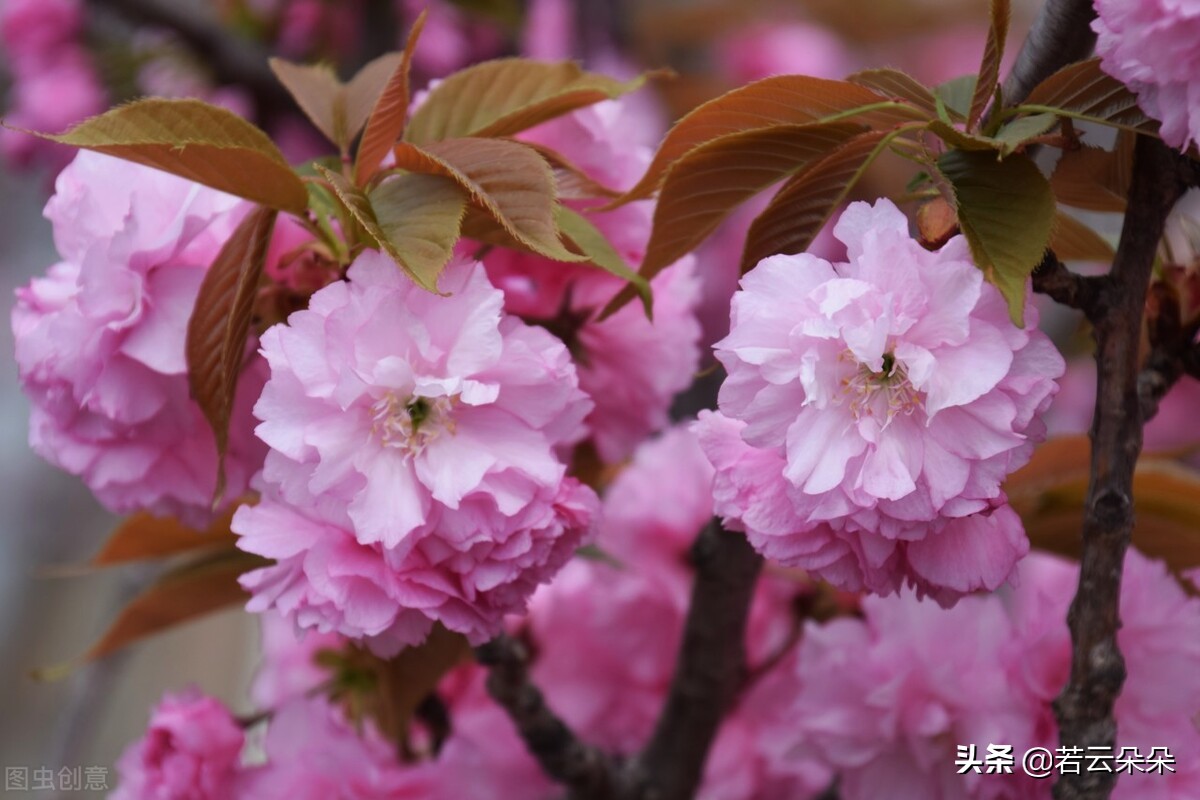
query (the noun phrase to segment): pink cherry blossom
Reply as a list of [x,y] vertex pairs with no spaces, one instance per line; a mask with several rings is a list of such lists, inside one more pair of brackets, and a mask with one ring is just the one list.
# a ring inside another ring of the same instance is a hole
[[[690,430],[676,428],[640,446],[631,465],[615,480],[606,496],[597,545],[614,561],[576,559],[548,586],[538,592],[531,606],[528,629],[538,647],[532,676],[556,712],[586,740],[616,753],[634,754],[648,741],[670,685],[690,599],[693,574],[688,558],[689,547],[712,513],[711,484],[713,473]],[[792,792],[778,796],[804,798],[828,786],[829,772],[818,764],[767,758],[763,733],[767,712],[794,688],[792,682],[774,682],[770,670],[754,686],[721,728],[699,797],[714,800],[754,800],[770,786],[789,787]],[[755,592],[748,625],[747,648],[751,666],[764,663],[785,648],[791,626],[791,604],[800,587],[778,577],[763,577]]]
[[270,447],[263,474],[264,502],[238,511],[233,523],[241,548],[276,560],[278,564],[247,574],[243,583],[254,592],[251,610],[277,609],[300,626],[367,639],[378,652],[387,654],[422,640],[436,620],[478,642],[500,631],[504,614],[520,612],[536,585],[554,574],[586,536],[596,500],[590,489],[567,477],[555,450],[579,440],[590,403],[580,390],[567,349],[549,333],[502,314],[503,299],[477,263],[455,262],[444,271],[440,284],[446,298],[417,288],[385,255],[368,250],[350,266],[348,282],[333,283],[313,295],[308,308],[263,335],[263,351],[272,374],[254,411],[262,421],[256,432]]
[[[1033,553],[1019,564],[1019,583],[994,595],[965,598],[952,609],[943,610],[905,590],[897,597],[863,599],[864,618],[807,625],[794,669],[799,690],[781,714],[774,746],[781,757],[818,757],[841,774],[840,791],[845,800],[865,800],[876,797],[1050,800],[1050,781],[1031,779],[1018,768],[1008,775],[955,774],[956,745],[976,745],[981,759],[990,743],[1011,744],[1018,756],[1033,746],[1054,750],[1060,745],[1052,704],[1069,676],[1071,648],[1065,615],[1078,581],[1078,566],[1055,557]],[[1200,706],[1200,600],[1188,596],[1163,566],[1131,550],[1126,559],[1121,599],[1122,619],[1119,643],[1127,661],[1128,677],[1116,706],[1117,748],[1136,748],[1145,757],[1152,747],[1167,747],[1177,759],[1175,774],[1121,774],[1113,798],[1173,800],[1194,797],[1200,782],[1200,734],[1192,721]]]
[[[504,291],[506,310],[559,333],[576,357],[580,385],[596,404],[587,421],[595,447],[603,461],[616,462],[630,455],[640,441],[669,424],[668,409],[674,396],[691,384],[699,362],[699,325],[694,313],[699,297],[699,284],[690,255],[664,270],[650,282],[655,296],[653,321],[647,319],[639,303],[630,303],[604,321],[596,317],[626,283],[598,269],[554,262],[538,256],[497,248],[483,258],[490,278]],[[594,179],[613,188],[629,188],[640,177],[651,157],[651,148],[640,143],[644,134],[648,138],[655,125],[625,100],[598,104],[530,131],[524,136],[563,153]],[[652,221],[653,203],[644,200],[604,213],[577,204],[631,265],[638,265],[644,256]]]
[[906,590],[899,597],[866,597],[862,605],[865,619],[840,619],[824,625],[807,625],[795,664],[800,688],[789,707],[775,743],[781,756],[816,757],[840,773],[839,793],[848,800],[882,797],[930,800],[1007,797],[988,775],[955,773],[956,744],[989,743],[1023,744],[1030,736],[1019,734],[1036,720],[1041,708],[1034,699],[1016,692],[1008,684],[1013,627],[998,597],[968,596],[951,609],[942,609]]
[[[186,325],[204,274],[245,208],[237,199],[161,172],[83,151],[61,175],[46,209],[62,261],[19,292],[12,318],[20,380],[32,404],[30,440],[33,449],[56,466],[82,477],[104,506],[119,513],[140,510],[177,515],[197,525],[209,516],[218,469],[213,433],[189,394],[185,358]],[[265,363],[253,358],[240,378],[226,460],[227,500],[243,494],[266,449],[253,436],[250,407],[265,377]]]
[[406,769],[398,759],[395,744],[387,741],[368,720],[357,725],[346,718],[341,710],[322,698],[293,700],[276,711],[269,722],[264,746],[267,764],[244,770],[237,797],[252,800],[275,798],[296,800],[429,800],[432,781],[421,769]]
[[1053,394],[1064,363],[1046,336],[1035,329],[1036,311],[1027,308],[1027,330],[1010,323],[1003,299],[971,263],[964,238],[956,236],[939,251],[929,253],[910,237],[904,215],[886,199],[875,204],[851,203],[833,232],[848,247],[848,262],[835,264],[808,254],[767,258],[745,276],[733,302],[731,332],[715,349],[729,376],[720,391],[721,415],[705,414],[700,423],[701,443],[716,468],[717,512],[745,532],[760,551],[786,565],[806,569],[842,588],[888,594],[906,582],[948,604],[967,591],[1000,586],[1028,545],[1017,517],[1007,506],[999,485],[1006,475],[1025,463],[1045,430],[1039,417]]
[[338,634],[298,629],[294,623],[275,613],[259,614],[262,640],[261,660],[251,688],[251,697],[259,707],[274,709],[291,700],[305,695],[329,679],[332,673],[317,663],[317,657],[323,650],[337,650],[346,643]]
[[1200,141],[1200,29],[1200,8],[1193,3],[1176,0],[1095,0],[1096,17],[1091,28],[1098,34],[1096,51],[1106,72],[1126,84],[1137,94],[1140,107],[1149,115],[1162,123],[1161,136],[1170,145],[1182,149]]
[[166,695],[154,710],[145,736],[127,749],[118,762],[119,786],[111,796],[112,800],[226,800],[234,795],[244,737],[241,729],[230,713],[219,701],[193,690],[176,695]]

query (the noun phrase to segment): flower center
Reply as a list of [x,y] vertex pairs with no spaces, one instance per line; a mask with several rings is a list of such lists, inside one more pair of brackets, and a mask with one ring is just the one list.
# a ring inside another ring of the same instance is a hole
[[386,447],[399,448],[412,455],[419,455],[425,447],[445,431],[453,435],[455,431],[455,422],[451,414],[456,401],[454,397],[438,397],[430,398],[418,396],[402,397],[394,392],[388,392],[372,405],[372,431]]
[[847,350],[842,355],[842,359],[853,363],[850,374],[841,380],[843,393],[856,420],[866,417],[880,420],[884,428],[898,415],[910,415],[920,407],[920,393],[910,384],[904,366],[896,361],[894,354],[890,352],[883,354],[881,371],[876,372],[860,362]]

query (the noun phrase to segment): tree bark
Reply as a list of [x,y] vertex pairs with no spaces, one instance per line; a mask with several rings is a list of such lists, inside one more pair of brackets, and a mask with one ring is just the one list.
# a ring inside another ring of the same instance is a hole
[[[1154,138],[1140,137],[1135,148],[1133,176],[1120,244],[1111,270],[1102,283],[1090,315],[1097,346],[1097,396],[1092,428],[1091,473],[1085,511],[1079,585],[1068,615],[1073,650],[1069,682],[1054,704],[1062,747],[1115,747],[1116,731],[1113,708],[1127,674],[1118,643],[1120,586],[1124,559],[1133,528],[1133,472],[1142,444],[1142,408],[1138,390],[1140,337],[1148,283],[1165,219],[1185,187],[1178,168],[1178,155]],[[1053,790],[1057,800],[1103,800],[1109,797],[1117,779],[1114,773],[1089,771],[1062,775]]]

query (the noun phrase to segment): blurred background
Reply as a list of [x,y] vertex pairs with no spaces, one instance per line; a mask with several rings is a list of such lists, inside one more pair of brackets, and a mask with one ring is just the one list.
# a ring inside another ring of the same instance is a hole
[[[226,106],[258,122],[296,162],[320,153],[321,143],[266,68],[267,55],[333,62],[344,78],[368,60],[401,45],[409,23],[427,4],[431,15],[417,53],[418,85],[473,62],[503,55],[582,59],[589,68],[621,74],[669,66],[679,77],[657,82],[638,101],[658,108],[662,126],[722,91],[772,74],[793,73],[839,78],[858,69],[893,65],[931,84],[976,71],[984,40],[988,0],[774,0],[255,0],[0,0],[0,92],[8,125],[54,132],[119,102],[143,95],[193,96]],[[0,766],[58,769],[86,765],[110,767],[124,746],[143,731],[148,710],[164,691],[195,683],[245,712],[245,688],[253,670],[257,633],[253,621],[239,612],[223,613],[180,628],[50,683],[30,680],[29,670],[74,658],[100,634],[123,601],[154,576],[154,566],[70,576],[50,575],[93,554],[117,521],[100,508],[80,482],[39,460],[27,446],[28,407],[18,387],[11,332],[5,325],[0,340],[6,363],[0,377]],[[0,132],[0,287],[10,310],[14,291],[56,261],[51,229],[40,213],[59,169],[73,156],[70,150],[6,128]],[[910,173],[883,163],[857,191],[859,197],[901,192]],[[1015,4],[1008,61],[1016,54],[1038,4],[1023,0]],[[746,219],[720,233],[739,249]],[[4,797],[54,796],[17,790]],[[1061,319],[1060,333],[1073,328],[1071,319]]]

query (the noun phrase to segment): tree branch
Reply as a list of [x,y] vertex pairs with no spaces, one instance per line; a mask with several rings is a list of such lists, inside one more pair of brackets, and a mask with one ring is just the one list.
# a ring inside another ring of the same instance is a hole
[[530,752],[549,776],[569,788],[577,800],[604,800],[613,796],[615,770],[611,759],[601,751],[582,742],[546,704],[542,693],[531,683],[527,668],[528,652],[523,644],[505,633],[475,649],[477,660],[490,669],[486,684],[489,693],[508,713],[515,723]]
[[1104,283],[1103,277],[1082,276],[1072,272],[1061,262],[1053,251],[1048,249],[1043,258],[1032,274],[1032,283],[1034,291],[1047,295],[1061,304],[1081,310],[1090,316],[1094,313],[1101,296],[1100,290]]
[[693,797],[701,779],[707,755],[722,719],[737,697],[747,675],[744,639],[750,604],[762,561],[742,534],[724,530],[715,519],[700,534],[691,550],[697,572],[681,647],[668,697],[649,745],[627,768],[627,781],[634,789],[630,797],[651,797],[655,800],[686,800]]
[[1005,105],[1015,105],[1023,102],[1034,87],[1047,77],[1065,66],[1088,56],[1093,48],[1096,36],[1089,26],[1096,15],[1091,0],[1048,0],[1041,9],[1003,86],[1002,95]]
[[[1118,644],[1120,582],[1133,522],[1132,474],[1142,445],[1142,414],[1138,389],[1138,351],[1148,283],[1167,214],[1184,190],[1177,154],[1156,139],[1141,136],[1136,144],[1128,208],[1115,261],[1089,316],[1097,343],[1097,397],[1092,429],[1091,475],[1086,504],[1079,585],[1068,615],[1073,647],[1070,679],[1054,704],[1063,747],[1114,747],[1116,728],[1112,709],[1127,674]],[[1053,788],[1056,800],[1103,800],[1109,797],[1117,779],[1113,773],[1091,772],[1063,775]]]

